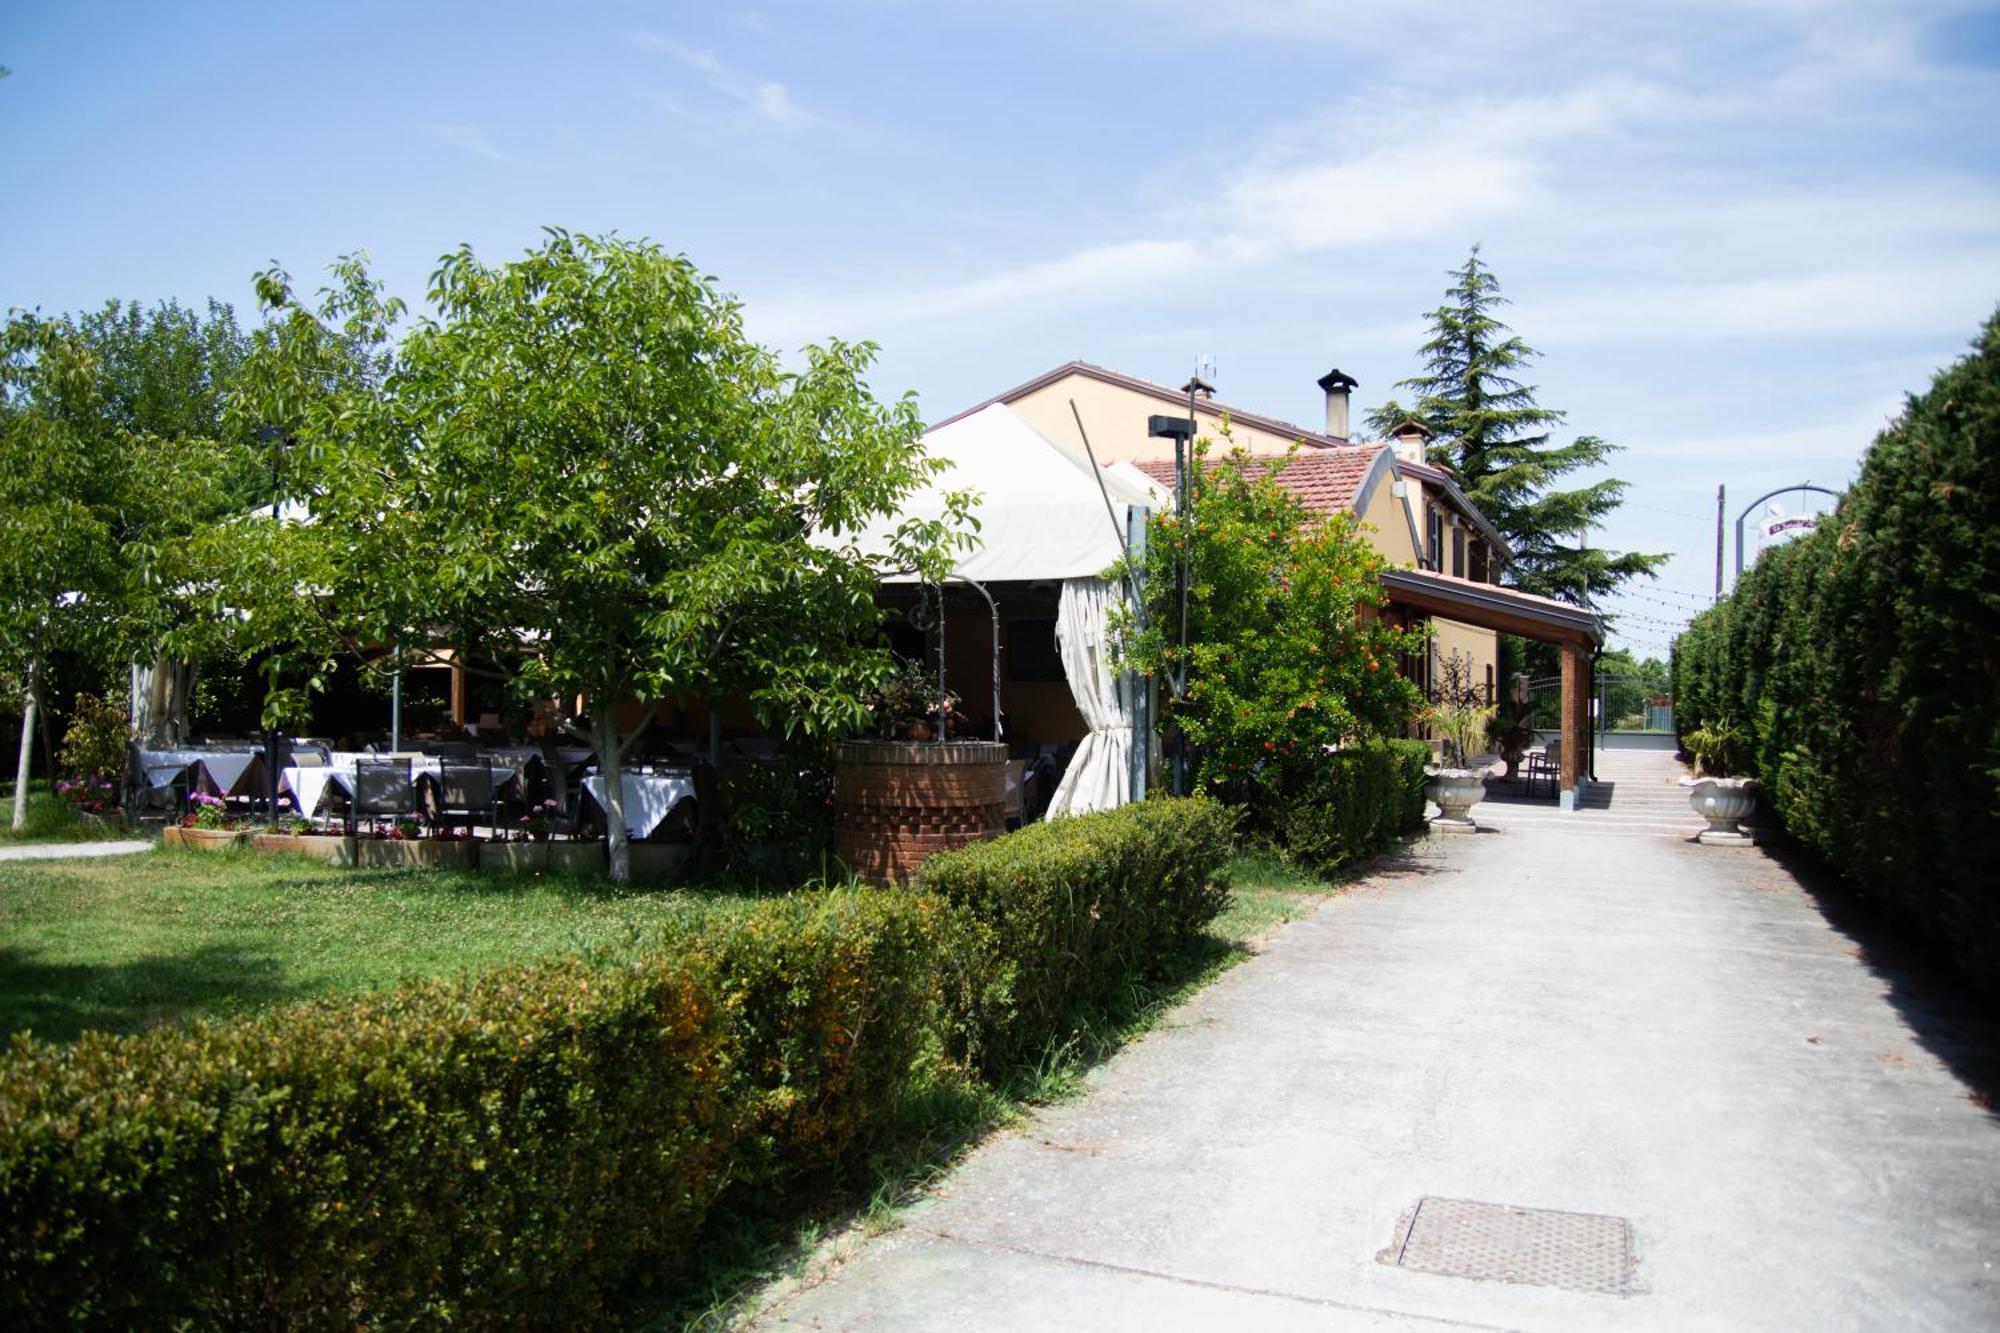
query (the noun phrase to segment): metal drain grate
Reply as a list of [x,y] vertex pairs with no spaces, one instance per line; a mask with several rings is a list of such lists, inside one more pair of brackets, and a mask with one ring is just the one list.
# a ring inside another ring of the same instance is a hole
[[1396,1238],[1378,1258],[1393,1266],[1447,1276],[1556,1287],[1577,1291],[1622,1295],[1632,1291],[1633,1269],[1631,1227],[1624,1218],[1528,1208],[1427,1196],[1399,1224]]

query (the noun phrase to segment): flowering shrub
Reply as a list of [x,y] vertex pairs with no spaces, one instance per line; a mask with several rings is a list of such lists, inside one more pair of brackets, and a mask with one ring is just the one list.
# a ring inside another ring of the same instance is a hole
[[117,784],[109,778],[80,775],[75,777],[58,780],[55,786],[56,794],[79,813],[98,815],[105,813],[117,805]]
[[189,798],[190,809],[183,821],[184,826],[208,830],[222,830],[229,827],[226,801],[222,798],[195,791]]
[[[1154,519],[1147,550],[1147,630],[1126,636],[1127,658],[1165,683],[1186,672],[1185,697],[1162,693],[1161,722],[1178,730],[1189,748],[1193,790],[1258,805],[1287,768],[1313,764],[1332,747],[1361,738],[1395,735],[1421,704],[1417,690],[1394,669],[1401,658],[1422,648],[1422,634],[1395,627],[1378,614],[1386,601],[1378,577],[1387,564],[1368,544],[1353,514],[1315,514],[1274,479],[1284,463],[1257,464],[1238,447],[1211,464],[1206,439],[1195,446],[1196,487],[1186,529],[1171,512]],[[1188,629],[1185,657],[1177,643],[1176,564],[1184,551],[1189,560]]]
[[537,841],[545,841],[550,837],[561,809],[555,798],[547,798],[530,808],[518,821],[521,834],[525,837]]

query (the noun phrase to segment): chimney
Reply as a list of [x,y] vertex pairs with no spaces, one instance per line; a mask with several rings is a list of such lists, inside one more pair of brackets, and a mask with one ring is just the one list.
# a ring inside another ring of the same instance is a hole
[[1350,393],[1359,383],[1335,368],[1317,380],[1325,395],[1325,434],[1344,440],[1349,436]]
[[1390,443],[1395,456],[1400,460],[1420,464],[1427,463],[1427,447],[1434,433],[1422,424],[1410,418],[1406,418],[1390,431]]

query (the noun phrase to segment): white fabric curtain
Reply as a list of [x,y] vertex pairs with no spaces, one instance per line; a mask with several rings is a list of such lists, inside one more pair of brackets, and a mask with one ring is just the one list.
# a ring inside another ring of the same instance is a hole
[[1076,704],[1089,730],[1076,752],[1048,808],[1049,816],[1081,814],[1127,804],[1131,798],[1130,770],[1134,740],[1132,677],[1114,668],[1108,639],[1111,611],[1123,598],[1123,583],[1092,577],[1063,581],[1056,630],[1061,661]]

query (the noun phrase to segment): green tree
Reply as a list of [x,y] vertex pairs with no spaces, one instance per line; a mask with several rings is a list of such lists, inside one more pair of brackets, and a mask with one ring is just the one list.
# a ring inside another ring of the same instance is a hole
[[[1399,629],[1378,615],[1385,602],[1378,576],[1386,564],[1369,546],[1353,514],[1315,515],[1275,480],[1284,460],[1259,462],[1233,447],[1211,464],[1207,439],[1196,446],[1197,485],[1186,530],[1171,512],[1154,518],[1147,549],[1145,629],[1124,628],[1125,655],[1134,667],[1167,682],[1186,672],[1186,694],[1162,699],[1161,722],[1178,730],[1190,748],[1192,790],[1247,800],[1299,765],[1311,765],[1332,745],[1397,733],[1422,704],[1417,691],[1396,667],[1424,642],[1420,634]],[[1184,657],[1178,644],[1175,563],[1185,551],[1189,565],[1188,644]]]
[[[593,749],[603,775],[613,879],[630,875],[618,762],[667,700],[741,697],[764,724],[784,733],[843,734],[866,723],[868,692],[891,670],[874,595],[883,568],[860,551],[854,536],[931,476],[914,398],[878,403],[863,381],[874,347],[837,341],[804,349],[804,368],[792,373],[743,333],[739,309],[690,263],[653,245],[556,231],[516,262],[489,267],[464,248],[442,259],[428,292],[435,316],[417,321],[392,351],[342,359],[330,347],[384,348],[398,312],[353,260],[317,314],[297,302],[281,272],[260,281],[278,333],[257,355],[267,398],[291,435],[310,524],[272,527],[237,560],[241,581],[226,594],[274,620],[296,613],[303,652],[396,645],[402,662],[448,649],[475,668],[500,676]],[[939,572],[955,542],[950,524],[910,521],[899,527],[891,563]]]
[[107,665],[147,654],[187,612],[185,555],[194,532],[241,502],[247,454],[229,444],[222,426],[221,394],[240,357],[241,338],[225,308],[212,307],[206,320],[170,304],[147,311],[115,303],[78,321],[15,312],[6,325],[0,374],[0,664],[23,683],[23,727],[15,806],[16,828],[22,821],[34,715],[46,710],[49,663],[60,653]]
[[1419,350],[1424,372],[1396,384],[1417,395],[1411,407],[1392,399],[1367,415],[1370,429],[1382,435],[1407,418],[1433,431],[1430,459],[1453,469],[1467,495],[1506,537],[1514,552],[1510,581],[1527,591],[1574,602],[1596,601],[1632,577],[1651,574],[1667,556],[1617,552],[1583,543],[1585,529],[1599,527],[1620,502],[1626,483],[1609,477],[1572,490],[1554,489],[1557,479],[1601,464],[1618,447],[1587,434],[1559,444],[1553,437],[1565,414],[1537,404],[1534,387],[1516,378],[1539,354],[1494,315],[1504,303],[1497,277],[1482,261],[1475,245],[1463,266],[1453,271],[1445,303],[1428,314],[1432,334]]

